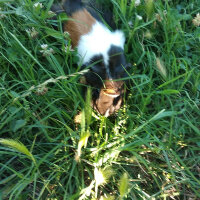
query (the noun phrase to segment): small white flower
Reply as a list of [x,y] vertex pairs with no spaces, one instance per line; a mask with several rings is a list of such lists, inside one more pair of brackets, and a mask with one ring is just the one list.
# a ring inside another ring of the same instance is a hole
[[54,54],[55,53],[53,49],[51,48],[47,51],[49,51],[49,54]]
[[31,30],[29,29],[25,29],[25,30],[30,37],[31,35]]
[[48,15],[51,17],[55,16],[57,14],[51,11],[48,11]]
[[52,11],[48,11],[48,14],[51,15],[56,14]]
[[34,27],[32,27],[31,33],[31,37],[34,38],[36,38],[39,33],[36,31]]
[[167,14],[167,10],[164,10],[163,13],[165,17]]
[[[141,2],[139,1],[141,0],[135,0],[135,6],[139,6]],[[134,0],[132,0],[132,1],[133,1]]]
[[72,51],[70,52],[74,51],[74,50],[71,45],[69,46],[66,45],[63,50],[66,54],[68,51]]
[[70,35],[69,32],[65,31],[64,30],[64,35],[69,36]]
[[29,29],[26,30],[26,31],[30,37],[35,38],[38,36],[38,32],[36,31],[34,27],[33,26],[31,30]]
[[65,30],[63,34],[66,39],[69,39],[70,33],[66,31]]
[[52,48],[48,49],[48,45],[46,44],[42,44],[41,46],[42,50],[39,51],[44,55],[42,56],[46,56],[45,57],[55,53],[53,49]]
[[44,51],[45,50],[48,48],[48,45],[46,44],[42,44],[41,47]]
[[43,8],[43,4],[38,2],[34,4],[33,7],[36,8],[38,7]]
[[48,50],[43,50],[39,51],[43,54],[44,57],[49,56],[54,53],[54,50],[52,48]]
[[136,17],[138,20],[142,20],[143,19],[142,16],[138,15],[136,15]]

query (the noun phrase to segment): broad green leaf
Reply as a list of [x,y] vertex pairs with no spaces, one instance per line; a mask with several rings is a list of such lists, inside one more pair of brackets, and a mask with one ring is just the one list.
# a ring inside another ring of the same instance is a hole
[[13,95],[12,96],[16,98],[20,96],[19,94],[14,91],[9,92]]
[[23,16],[25,16],[23,14],[24,12],[22,7],[18,7],[16,10],[16,15]]
[[20,119],[22,120],[17,120],[12,123],[11,128],[13,132],[15,132],[19,129],[26,125],[26,120],[24,120]]

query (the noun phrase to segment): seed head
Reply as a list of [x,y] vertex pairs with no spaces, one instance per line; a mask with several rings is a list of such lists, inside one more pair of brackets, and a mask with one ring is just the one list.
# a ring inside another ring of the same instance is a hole
[[156,58],[156,64],[157,68],[161,75],[165,78],[167,77],[167,71],[165,66],[163,62],[160,58]]

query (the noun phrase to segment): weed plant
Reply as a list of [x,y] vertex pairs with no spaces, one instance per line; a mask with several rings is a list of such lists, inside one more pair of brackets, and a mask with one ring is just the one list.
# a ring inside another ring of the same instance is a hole
[[[200,31],[200,0],[185,1],[172,0],[145,0],[141,1],[119,0],[106,1],[106,5],[113,9],[117,27],[125,32],[126,38],[125,52],[127,59],[132,65],[128,79],[129,84],[128,97],[120,111],[113,116],[106,118],[91,111],[90,104],[91,89],[88,89],[86,101],[81,91],[85,86],[81,84],[79,80],[83,72],[77,64],[77,52],[71,49],[69,35],[62,30],[62,21],[68,18],[64,15],[59,16],[57,20],[53,20],[50,10],[54,0],[40,1],[22,0],[0,0],[0,7],[0,177],[0,199],[19,200],[37,200],[114,199],[128,199],[132,200],[163,199],[195,200],[200,199]],[[75,116],[81,112],[80,124],[75,123]]]

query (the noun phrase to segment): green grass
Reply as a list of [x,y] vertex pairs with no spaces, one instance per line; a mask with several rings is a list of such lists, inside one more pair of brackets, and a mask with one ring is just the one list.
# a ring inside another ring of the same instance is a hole
[[[50,21],[48,11],[54,1],[39,1],[44,4],[43,8],[34,8],[32,0],[18,0],[14,1],[2,0],[0,4],[0,136],[0,199],[43,199],[56,200],[65,199],[130,199],[134,200],[147,199],[196,199],[200,199],[200,58],[200,27],[194,25],[192,21],[200,10],[200,0],[182,1],[154,1],[148,0],[135,7],[134,1],[122,0],[116,0],[106,1],[107,5],[112,5],[117,27],[124,30],[126,37],[125,49],[127,61],[132,63],[133,67],[129,73],[130,92],[123,108],[114,116],[106,118],[91,112],[88,101],[84,101],[82,94],[82,86],[79,81],[81,75],[80,66],[76,65],[77,59],[76,51],[63,51],[66,44],[70,45],[69,37],[62,33],[61,22],[64,16],[59,19],[59,23]],[[48,44],[48,49],[52,48],[55,53],[48,56],[42,56],[41,44]],[[82,117],[80,126],[74,123],[74,117],[82,110]],[[32,30],[32,26],[38,34],[33,38],[27,30]],[[58,24],[59,32],[53,29],[52,24]]]

